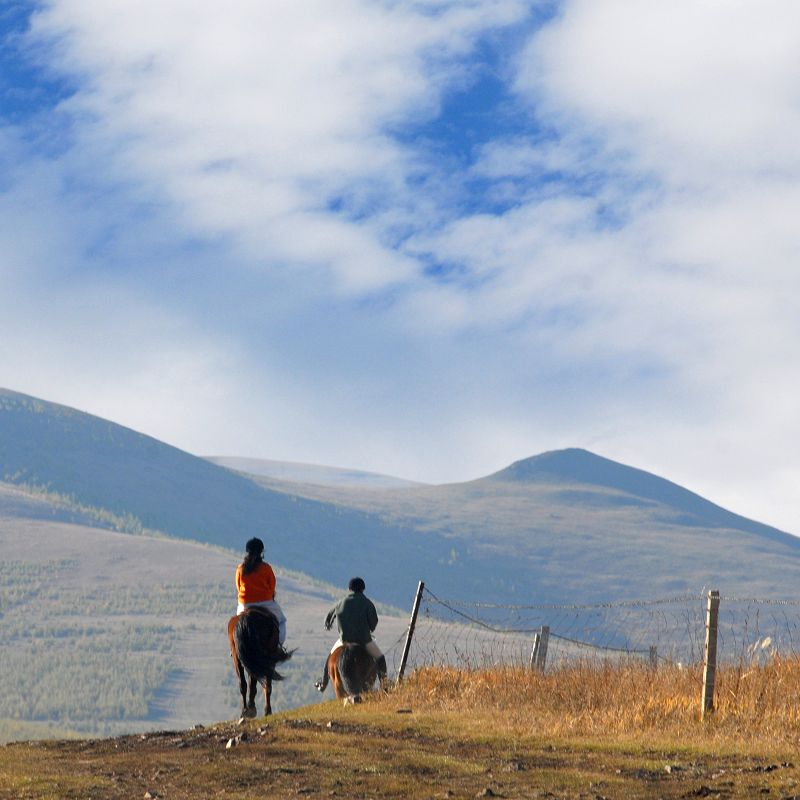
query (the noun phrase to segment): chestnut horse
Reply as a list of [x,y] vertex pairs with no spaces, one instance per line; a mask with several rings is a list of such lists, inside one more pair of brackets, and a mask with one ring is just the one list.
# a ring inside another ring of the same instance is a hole
[[326,687],[329,679],[333,684],[335,693],[337,698],[344,698],[350,696],[358,696],[362,693],[371,689],[377,677],[376,662],[362,644],[346,643],[331,652],[327,660],[327,673],[322,687],[322,691]]
[[279,643],[279,631],[277,618],[267,609],[256,607],[247,607],[242,613],[230,618],[228,625],[228,635],[231,653],[242,696],[242,717],[251,718],[256,716],[255,698],[258,683],[263,684],[265,700],[265,715],[272,715],[271,698],[272,682],[283,679],[275,668],[278,663],[288,660],[294,651],[286,651]]

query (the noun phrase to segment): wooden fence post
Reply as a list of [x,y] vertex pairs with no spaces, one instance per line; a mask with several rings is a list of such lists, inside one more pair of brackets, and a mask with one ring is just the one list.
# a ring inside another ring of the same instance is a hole
[[536,668],[538,654],[540,646],[540,642],[541,636],[540,632],[536,632],[534,635],[532,648],[530,657],[529,668],[532,669]]
[[411,643],[414,632],[417,617],[423,591],[424,591],[424,581],[420,580],[418,586],[413,605],[406,639],[399,668],[397,681],[398,683],[402,681],[406,665],[410,650]]
[[707,606],[706,633],[704,656],[704,670],[701,709],[701,720],[708,714],[714,711],[714,695],[717,655],[718,617],[719,613],[720,595],[718,590],[710,590],[708,594]]
[[649,659],[650,665],[653,669],[657,669],[658,659],[657,650],[657,646],[650,646],[649,651]]
[[549,626],[543,625],[538,633],[534,634],[534,642],[530,662],[531,668],[536,668],[543,672],[545,669],[550,630]]

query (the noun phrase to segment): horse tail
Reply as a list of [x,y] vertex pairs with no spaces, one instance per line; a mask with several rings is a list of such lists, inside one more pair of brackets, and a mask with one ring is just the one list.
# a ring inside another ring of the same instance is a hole
[[244,613],[239,615],[234,630],[234,637],[238,656],[242,664],[259,682],[263,683],[268,680],[278,681],[284,677],[276,671],[276,664],[286,661],[291,657],[294,651],[287,651],[278,644],[278,622],[271,614],[257,613]]
[[339,657],[338,669],[343,689],[347,695],[353,695],[360,694],[369,688],[373,682],[375,673],[374,662],[364,646],[359,644],[345,644]]

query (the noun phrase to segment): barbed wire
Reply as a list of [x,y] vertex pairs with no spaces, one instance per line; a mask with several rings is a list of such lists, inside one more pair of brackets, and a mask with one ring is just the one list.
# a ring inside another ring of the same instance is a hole
[[[548,629],[547,666],[554,667],[579,660],[616,661],[633,658],[650,664],[671,663],[683,666],[702,662],[705,641],[707,594],[688,594],[665,598],[596,603],[548,604],[497,604],[440,598],[426,586],[422,594],[408,666],[449,665],[475,668],[507,664],[532,667],[543,630]],[[718,645],[718,661],[762,662],[777,655],[800,653],[800,601],[722,596],[720,602]],[[403,634],[392,650],[395,665],[399,660],[399,647]]]
[[[504,604],[456,600],[441,600],[426,586],[424,590],[426,595],[430,595],[431,601],[445,604],[451,607],[459,607],[479,609],[534,610],[548,610],[552,609],[571,610],[610,608],[640,607],[680,603],[699,600],[705,601],[707,596],[703,594],[691,595],[683,595],[670,598],[643,600],[629,600],[589,604]],[[775,602],[788,603],[795,601],[771,601]]]

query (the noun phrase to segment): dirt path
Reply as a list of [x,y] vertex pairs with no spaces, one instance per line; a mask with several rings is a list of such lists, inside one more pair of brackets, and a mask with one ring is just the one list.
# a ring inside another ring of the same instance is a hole
[[559,744],[492,734],[491,730],[478,735],[454,729],[453,720],[374,710],[374,703],[343,708],[337,701],[241,726],[231,723],[196,729],[94,741],[22,743],[0,747],[0,795],[1,799],[88,798],[103,800],[155,797],[172,800],[195,798],[334,797],[359,798],[558,798],[564,800],[628,800],[632,798],[716,798],[797,797],[800,772],[793,764],[751,756],[724,756],[680,750],[658,751],[593,744]]

